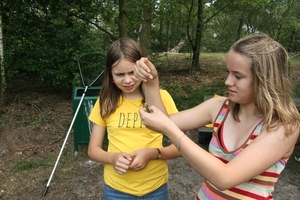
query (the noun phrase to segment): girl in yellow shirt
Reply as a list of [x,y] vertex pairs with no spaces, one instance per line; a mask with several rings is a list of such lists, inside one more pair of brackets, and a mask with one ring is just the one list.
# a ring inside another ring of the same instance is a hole
[[[104,171],[104,200],[127,199],[136,199],[140,196],[144,199],[168,200],[168,168],[166,159],[171,159],[181,156],[174,145],[163,147],[163,135],[147,128],[142,123],[139,113],[139,109],[145,106],[145,96],[142,90],[142,81],[138,79],[134,76],[134,70],[136,62],[143,56],[139,46],[134,40],[127,38],[122,38],[113,43],[107,53],[106,60],[103,83],[100,95],[94,106],[89,118],[94,123],[90,140],[88,151],[90,158],[98,162],[105,164]],[[159,94],[164,105],[158,105],[161,109],[165,107],[166,111],[170,114],[178,112],[175,104],[172,98],[168,92],[160,89]],[[106,131],[109,143],[107,151],[103,150],[102,145]],[[151,96],[149,100],[151,104]]]

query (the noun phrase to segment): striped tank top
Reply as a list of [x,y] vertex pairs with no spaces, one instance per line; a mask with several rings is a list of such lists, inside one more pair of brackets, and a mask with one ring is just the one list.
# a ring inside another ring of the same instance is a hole
[[[287,162],[288,158],[280,160],[271,167],[264,172],[249,181],[227,190],[221,191],[216,188],[206,180],[203,183],[200,189],[197,194],[197,200],[234,200],[238,199],[249,200],[265,200],[273,199],[272,194],[275,185],[278,179],[280,174],[285,167]],[[234,151],[229,153],[223,150],[221,141],[218,135],[219,129],[222,125],[225,119],[229,112],[229,102],[230,101],[226,100],[223,105],[214,123],[213,135],[209,145],[209,150],[211,154],[218,158],[226,164],[236,156],[254,140],[260,133],[265,122],[261,122],[255,127],[247,141],[241,147]]]

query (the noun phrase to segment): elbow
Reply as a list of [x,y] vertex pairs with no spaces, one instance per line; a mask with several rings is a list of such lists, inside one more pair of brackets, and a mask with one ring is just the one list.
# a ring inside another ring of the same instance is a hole
[[87,153],[90,159],[91,158],[92,160],[93,155],[92,157],[93,153],[93,151],[91,147],[89,146],[88,148],[88,152]]
[[105,162],[106,158],[104,157],[107,157],[103,155],[103,150],[97,146],[89,146],[88,149],[87,154],[90,159],[96,162],[103,163]]
[[231,177],[223,177],[217,180],[213,180],[215,181],[210,182],[214,187],[221,191],[227,190],[232,188],[238,185],[238,184],[234,182],[234,178],[233,177],[229,178]]
[[223,184],[225,185],[221,184],[223,185],[219,184],[216,184],[218,185],[214,185],[218,190],[222,191],[227,190],[231,188],[233,187],[228,187],[228,185]]
[[234,186],[226,185],[228,184],[223,184],[217,183],[219,184],[211,184],[220,191],[224,191],[229,189],[233,187]]

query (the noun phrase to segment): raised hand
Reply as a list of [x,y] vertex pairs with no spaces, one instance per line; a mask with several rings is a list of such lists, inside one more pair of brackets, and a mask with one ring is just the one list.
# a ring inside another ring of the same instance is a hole
[[158,76],[157,71],[155,67],[148,59],[143,57],[144,58],[142,58],[136,62],[136,65],[134,71],[135,76],[145,82],[149,82],[149,81],[157,78]]

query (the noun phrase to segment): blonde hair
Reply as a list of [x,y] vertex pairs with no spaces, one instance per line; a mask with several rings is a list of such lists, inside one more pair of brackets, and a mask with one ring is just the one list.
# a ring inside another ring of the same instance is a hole
[[[253,75],[254,103],[259,113],[263,115],[267,131],[276,130],[279,126],[283,125],[285,126],[287,135],[299,129],[300,120],[300,116],[292,98],[292,89],[290,81],[290,72],[289,57],[287,52],[283,46],[265,34],[252,34],[237,41],[231,48],[231,50],[251,58],[252,62],[251,68]],[[229,106],[235,120],[239,121],[238,113],[239,111],[239,104],[231,102]]]

